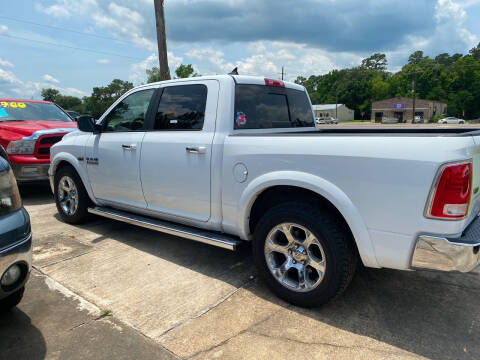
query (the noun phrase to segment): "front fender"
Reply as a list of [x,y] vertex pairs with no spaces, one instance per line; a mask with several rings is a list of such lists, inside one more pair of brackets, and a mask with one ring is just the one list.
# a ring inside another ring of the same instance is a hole
[[237,228],[242,230],[241,238],[247,238],[249,234],[249,219],[251,209],[256,199],[262,192],[271,187],[276,186],[293,186],[306,189],[315,192],[330,201],[344,217],[354,237],[362,260],[365,266],[370,267],[379,267],[376,258],[373,245],[366,226],[361,215],[356,207],[349,198],[342,190],[332,183],[320,177],[307,173],[292,171],[278,171],[259,176],[249,183],[243,192],[237,206],[237,213],[242,215],[238,217]]
[[[51,162],[48,173],[51,179],[52,180],[55,175],[57,169],[59,164],[64,161],[70,164],[77,171],[90,198],[94,203],[96,203],[92,188],[88,180],[88,175],[85,166],[79,162],[79,160],[73,155],[69,153],[65,152],[60,152],[55,155]],[[52,186],[52,192],[53,190],[53,185]],[[51,181],[51,185],[53,182]]]

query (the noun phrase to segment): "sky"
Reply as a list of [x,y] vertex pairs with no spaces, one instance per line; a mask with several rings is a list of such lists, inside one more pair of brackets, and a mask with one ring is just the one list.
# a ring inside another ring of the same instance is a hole
[[[168,55],[171,73],[181,63],[193,65],[197,73],[205,75],[227,73],[237,66],[240,74],[256,75],[279,78],[283,65],[286,80],[293,80],[299,76],[321,75],[330,71],[359,65],[363,59],[377,52],[386,53],[390,71],[398,71],[413,51],[420,50],[432,57],[444,52],[465,54],[480,42],[480,7],[479,0],[165,0],[165,9]],[[39,1],[15,0],[0,8],[0,97],[40,98],[41,88],[56,88],[63,94],[82,97],[90,94],[93,87],[107,85],[115,78],[132,81],[136,86],[146,81],[145,70],[158,64],[153,0],[47,0]]]

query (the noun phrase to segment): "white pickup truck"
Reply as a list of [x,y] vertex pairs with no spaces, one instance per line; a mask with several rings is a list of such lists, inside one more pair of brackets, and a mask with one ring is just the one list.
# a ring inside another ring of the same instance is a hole
[[276,80],[245,76],[223,75],[175,80],[139,86],[123,95],[96,123],[86,117],[79,120],[79,131],[68,134],[51,149],[50,182],[61,218],[66,222],[76,224],[86,221],[91,213],[233,250],[241,243],[252,241],[255,262],[263,279],[278,296],[299,306],[317,306],[340,294],[352,280],[359,258],[366,267],[401,269],[429,269],[467,272],[475,270],[479,261],[480,229],[479,211],[480,161],[480,133],[464,128],[376,128],[355,130],[343,128],[316,129],[308,95],[302,86]]

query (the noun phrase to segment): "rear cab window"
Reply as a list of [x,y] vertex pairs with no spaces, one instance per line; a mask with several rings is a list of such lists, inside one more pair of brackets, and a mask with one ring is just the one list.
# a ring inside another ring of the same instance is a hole
[[235,91],[235,100],[234,129],[238,130],[245,129],[264,129],[287,128],[315,127],[312,109],[306,92],[300,90],[288,88],[249,84],[237,84]]

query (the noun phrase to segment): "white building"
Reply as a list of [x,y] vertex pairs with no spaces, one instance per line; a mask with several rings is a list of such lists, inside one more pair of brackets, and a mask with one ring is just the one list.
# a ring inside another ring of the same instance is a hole
[[339,121],[350,121],[354,120],[354,110],[349,109],[345,104],[324,104],[320,105],[312,105],[313,110],[316,118],[336,117],[336,112],[338,113],[337,117]]

